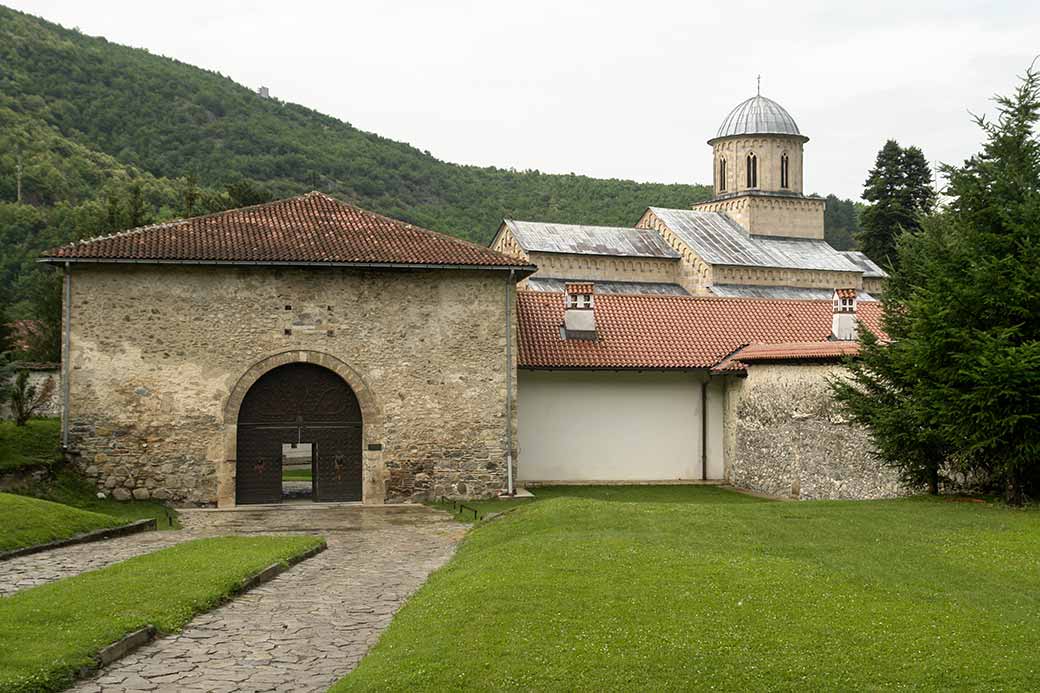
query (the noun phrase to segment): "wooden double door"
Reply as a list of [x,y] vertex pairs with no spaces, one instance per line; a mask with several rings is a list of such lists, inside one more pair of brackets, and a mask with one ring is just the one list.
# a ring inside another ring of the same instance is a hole
[[283,449],[286,444],[311,444],[312,498],[316,501],[359,501],[362,497],[362,414],[356,395],[347,383],[333,371],[314,364],[296,363],[274,368],[257,380],[247,393],[240,408],[237,430],[236,477],[236,504],[280,503],[283,496],[282,477]]

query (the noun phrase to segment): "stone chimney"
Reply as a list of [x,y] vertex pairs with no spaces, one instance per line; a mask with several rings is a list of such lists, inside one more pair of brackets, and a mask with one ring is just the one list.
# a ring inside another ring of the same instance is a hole
[[564,338],[570,340],[596,340],[596,329],[594,298],[594,287],[591,282],[566,283],[565,307],[563,333]]
[[834,290],[833,299],[832,332],[831,339],[841,341],[852,341],[857,339],[857,319],[856,312],[857,290],[849,288],[843,288]]

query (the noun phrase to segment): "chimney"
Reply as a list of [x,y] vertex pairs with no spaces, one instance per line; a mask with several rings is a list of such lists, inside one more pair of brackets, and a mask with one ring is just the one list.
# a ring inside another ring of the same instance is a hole
[[857,290],[850,288],[835,289],[832,297],[833,303],[832,332],[831,339],[841,341],[852,341],[857,339],[857,319],[856,312]]
[[596,328],[594,304],[594,285],[588,281],[581,283],[566,283],[566,290],[563,335],[564,339],[573,340],[596,340]]

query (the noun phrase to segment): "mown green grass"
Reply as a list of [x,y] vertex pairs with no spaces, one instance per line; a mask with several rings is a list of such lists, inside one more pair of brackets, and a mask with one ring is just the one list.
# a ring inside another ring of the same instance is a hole
[[0,691],[59,691],[72,682],[75,670],[92,663],[92,657],[99,649],[150,623],[163,633],[176,632],[197,614],[209,610],[234,593],[246,579],[273,563],[285,562],[323,542],[322,538],[309,536],[238,536],[195,540],[134,558],[108,567],[19,592],[0,600]]
[[52,418],[29,419],[25,426],[16,426],[13,421],[0,421],[0,471],[7,471],[37,465],[49,466],[61,460],[61,454],[59,446],[61,420]]
[[175,529],[180,527],[175,510],[159,501],[118,501],[110,497],[98,498],[98,489],[93,483],[69,469],[55,471],[53,477],[26,490],[24,494],[85,510],[110,516],[119,520],[120,525],[143,519],[155,518],[157,528],[161,530]]
[[[416,690],[778,690],[916,689],[1037,690],[1040,677],[1040,512],[924,499],[865,502],[737,502],[721,489],[611,490],[616,499],[676,492],[686,498],[667,502],[614,502],[595,498],[602,492],[567,490],[568,496],[538,500],[472,530],[453,558],[403,607],[376,647],[333,691]],[[709,503],[689,502],[700,493]]]
[[312,480],[312,471],[309,469],[283,469],[282,476],[282,480]]
[[78,534],[122,524],[118,519],[107,515],[81,510],[57,503],[8,493],[0,493],[0,552],[8,551],[71,537]]
[[[32,419],[22,428],[9,421],[0,422],[0,471],[12,470],[27,466],[43,465],[55,467],[48,479],[17,491],[22,494],[117,518],[123,524],[142,519],[154,518],[159,529],[173,529],[179,527],[176,512],[159,501],[117,501],[109,497],[101,499],[97,497],[98,489],[89,481],[70,469],[61,468],[60,437],[60,419]],[[0,536],[6,533],[0,524]]]
[[739,493],[720,487],[678,484],[674,485],[638,485],[548,486],[531,489],[535,497],[499,498],[484,500],[469,500],[461,502],[467,508],[462,508],[454,502],[432,501],[428,505],[451,513],[462,522],[474,522],[474,514],[469,508],[477,509],[478,515],[477,520],[485,519],[535,501],[566,497],[575,498],[593,498],[618,502],[644,503],[649,502],[682,503],[737,503],[762,502],[761,498]]

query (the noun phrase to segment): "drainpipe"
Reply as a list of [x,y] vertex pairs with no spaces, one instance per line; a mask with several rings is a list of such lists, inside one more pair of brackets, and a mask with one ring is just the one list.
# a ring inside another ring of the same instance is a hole
[[507,493],[510,497],[515,495],[513,475],[513,462],[512,453],[513,441],[512,418],[512,376],[511,337],[511,288],[514,284],[514,270],[511,269],[505,291],[505,332],[506,340],[505,363],[506,391],[506,417],[507,459]]
[[701,396],[702,414],[702,420],[701,441],[702,445],[701,456],[701,480],[707,480],[707,467],[708,463],[707,452],[708,420],[707,393],[708,384],[710,380],[710,375],[702,384]]
[[70,356],[71,306],[71,279],[70,262],[64,262],[64,321],[62,359],[62,448],[68,450],[69,442],[69,426]]

